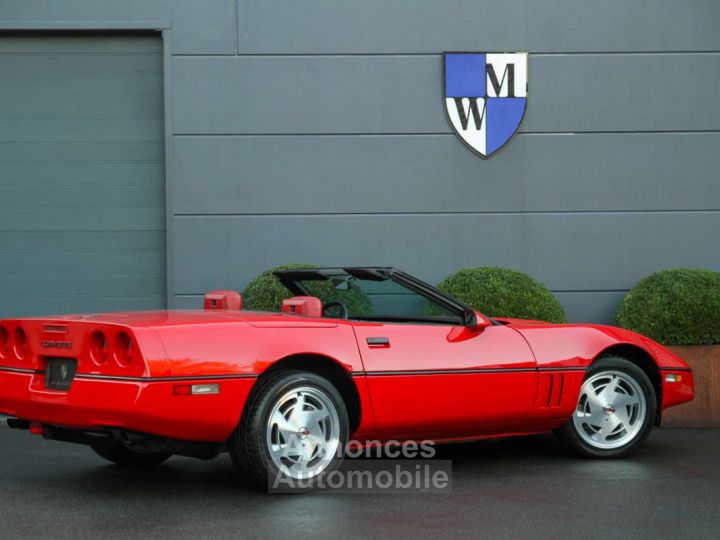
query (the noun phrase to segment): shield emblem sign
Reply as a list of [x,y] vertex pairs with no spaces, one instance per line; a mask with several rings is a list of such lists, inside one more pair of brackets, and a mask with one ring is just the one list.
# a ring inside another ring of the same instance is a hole
[[467,146],[483,158],[490,157],[506,144],[518,130],[527,107],[528,63],[528,53],[444,53],[444,87],[445,105],[449,120],[454,131]]

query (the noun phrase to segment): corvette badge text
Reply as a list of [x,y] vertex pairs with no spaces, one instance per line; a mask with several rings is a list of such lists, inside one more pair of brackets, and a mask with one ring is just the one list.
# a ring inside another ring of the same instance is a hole
[[451,126],[460,139],[472,150],[484,158],[489,158],[506,144],[518,130],[527,108],[528,82],[528,53],[464,53],[446,52],[444,56],[444,93],[446,110]]
[[60,341],[43,340],[40,344],[42,348],[66,349],[72,349],[72,342]]

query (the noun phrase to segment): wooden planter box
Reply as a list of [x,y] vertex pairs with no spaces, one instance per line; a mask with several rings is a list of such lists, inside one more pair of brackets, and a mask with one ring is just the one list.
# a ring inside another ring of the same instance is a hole
[[692,367],[693,371],[695,387],[695,399],[691,402],[667,409],[663,414],[662,425],[668,427],[715,428],[720,427],[720,344],[710,346],[673,346],[669,348]]

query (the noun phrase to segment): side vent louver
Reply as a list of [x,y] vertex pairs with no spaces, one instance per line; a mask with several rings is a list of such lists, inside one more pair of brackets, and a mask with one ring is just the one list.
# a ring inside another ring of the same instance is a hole
[[564,386],[564,374],[549,374],[544,376],[545,380],[543,386],[546,390],[545,408],[554,408],[559,407],[562,401]]

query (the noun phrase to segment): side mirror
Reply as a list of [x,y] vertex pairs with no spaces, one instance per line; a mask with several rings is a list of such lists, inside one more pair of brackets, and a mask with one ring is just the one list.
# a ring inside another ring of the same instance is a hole
[[475,311],[468,310],[466,314],[466,326],[472,330],[479,332],[492,325],[491,319],[484,315],[479,312]]

